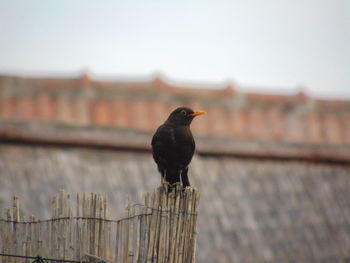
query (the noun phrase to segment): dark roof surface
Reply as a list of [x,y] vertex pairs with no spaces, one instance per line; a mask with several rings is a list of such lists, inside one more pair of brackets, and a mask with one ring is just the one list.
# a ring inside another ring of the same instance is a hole
[[[350,190],[350,166],[294,161],[244,159],[232,157],[195,156],[190,168],[190,180],[201,192],[197,262],[257,262],[342,262],[350,257]],[[27,215],[34,214],[44,217],[48,216],[50,205],[49,197],[55,195],[61,187],[73,195],[78,192],[98,192],[107,196],[113,217],[119,217],[128,195],[136,201],[146,191],[150,191],[160,184],[160,178],[150,154],[146,152],[135,152],[101,149],[73,148],[69,147],[3,144],[0,148],[0,200],[1,212],[10,201],[13,195],[17,195],[21,198],[22,209]]]

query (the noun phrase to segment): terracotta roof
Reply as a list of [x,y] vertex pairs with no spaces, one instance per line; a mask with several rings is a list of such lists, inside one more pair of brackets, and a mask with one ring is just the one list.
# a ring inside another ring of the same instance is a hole
[[[90,126],[86,127],[82,126],[45,123],[14,122],[4,121],[0,121],[0,137],[3,142],[36,145],[80,147],[96,149],[106,149],[150,152],[151,149],[150,144],[153,133],[135,129],[103,127],[99,126]],[[196,143],[196,152],[201,155],[220,156],[227,156],[245,158],[281,160],[301,160],[311,162],[318,162],[340,164],[350,164],[350,147],[346,145],[312,144],[296,144],[281,142],[265,142],[257,140],[240,140],[221,137],[208,137],[195,135]]]
[[98,125],[96,126],[130,128],[145,131],[152,131],[163,122],[171,110],[180,105],[187,105],[197,109],[203,109],[209,112],[206,116],[193,123],[193,129],[196,134],[203,136],[261,140],[262,141],[278,141],[296,143],[329,144],[350,144],[350,101],[313,99],[301,93],[290,96],[239,92],[233,85],[224,86],[220,89],[214,89],[206,87],[181,86],[169,83],[157,77],[152,81],[112,81],[94,80],[85,74],[78,78],[27,78],[12,76],[0,76],[0,119],[10,121],[19,121],[61,123],[82,126]]

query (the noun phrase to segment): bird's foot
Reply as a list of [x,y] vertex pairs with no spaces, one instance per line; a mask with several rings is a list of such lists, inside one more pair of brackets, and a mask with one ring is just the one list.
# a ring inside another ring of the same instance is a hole
[[172,185],[164,179],[162,177],[161,185],[163,189],[169,193],[171,191],[172,187]]

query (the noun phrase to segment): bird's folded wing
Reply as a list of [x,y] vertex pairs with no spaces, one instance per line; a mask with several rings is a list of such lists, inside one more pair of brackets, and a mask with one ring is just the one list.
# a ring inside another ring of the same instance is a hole
[[157,130],[152,139],[152,143],[151,143],[153,147],[161,144],[170,146],[176,144],[176,140],[174,130],[174,128],[170,126],[161,125]]

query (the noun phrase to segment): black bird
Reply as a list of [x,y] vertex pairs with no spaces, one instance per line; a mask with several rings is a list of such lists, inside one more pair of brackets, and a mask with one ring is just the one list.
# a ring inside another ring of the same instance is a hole
[[188,166],[193,156],[195,149],[195,142],[190,129],[190,125],[195,116],[205,114],[204,110],[195,112],[191,109],[186,107],[180,107],[173,111],[163,125],[160,126],[155,133],[152,139],[152,151],[153,157],[158,166],[158,169],[161,174],[161,176],[170,186],[169,191],[174,184],[182,181],[183,187],[191,186],[188,177]]

